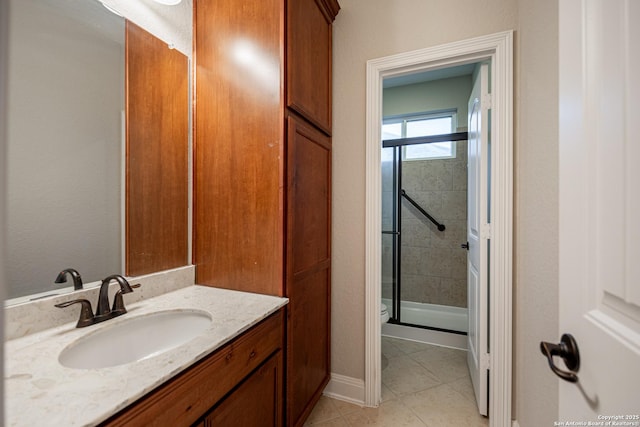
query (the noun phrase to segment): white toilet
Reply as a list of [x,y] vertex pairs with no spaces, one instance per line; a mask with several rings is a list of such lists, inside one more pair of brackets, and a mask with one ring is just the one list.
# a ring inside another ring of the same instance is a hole
[[388,312],[387,307],[385,304],[381,304],[381,323],[383,324],[388,322],[390,317]]

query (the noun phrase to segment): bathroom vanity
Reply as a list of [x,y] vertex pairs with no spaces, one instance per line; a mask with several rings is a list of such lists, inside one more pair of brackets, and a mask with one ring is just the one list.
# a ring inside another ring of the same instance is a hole
[[282,426],[282,386],[283,360],[281,351],[283,343],[283,312],[279,311],[222,347],[200,362],[158,388],[105,422],[104,426],[121,426],[161,424],[175,426],[190,425],[199,420],[203,426],[212,422],[216,425],[235,425],[241,420],[251,425]]
[[[213,422],[233,426],[235,417],[256,417],[256,425],[282,425],[283,385],[284,308],[288,299],[194,285],[127,305],[129,311],[126,315],[86,328],[75,328],[75,322],[69,323],[6,342],[5,390],[6,402],[6,425],[109,425],[209,425]],[[63,366],[59,355],[93,335],[97,335],[109,328],[118,328],[137,319],[162,313],[184,313],[201,313],[210,318],[210,325],[189,341],[141,359],[108,367],[80,369]]]

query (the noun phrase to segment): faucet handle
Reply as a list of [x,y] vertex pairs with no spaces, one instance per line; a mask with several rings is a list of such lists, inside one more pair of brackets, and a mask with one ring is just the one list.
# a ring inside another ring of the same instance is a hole
[[[127,311],[124,305],[123,298],[122,294],[123,296],[122,290],[118,290],[115,295],[114,298],[113,305],[111,311],[113,313],[118,313],[114,315],[118,315],[126,313]],[[130,285],[131,288],[140,288],[141,284],[137,283],[139,284]]]
[[80,314],[79,319],[76,325],[77,328],[85,327],[94,324],[94,317],[91,304],[88,300],[84,299],[78,299],[56,304],[54,305],[59,308],[64,308],[78,303],[82,305]]

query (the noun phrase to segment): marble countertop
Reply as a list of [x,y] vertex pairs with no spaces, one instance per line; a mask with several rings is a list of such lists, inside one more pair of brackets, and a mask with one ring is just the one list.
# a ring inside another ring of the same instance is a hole
[[[194,285],[149,299],[127,305],[128,313],[103,323],[85,328],[75,328],[75,322],[49,329],[20,338],[5,342],[5,424],[9,426],[62,426],[75,426],[94,425],[103,421],[217,349],[287,304],[288,299]],[[102,369],[73,369],[62,366],[58,361],[58,356],[65,347],[84,335],[126,320],[132,317],[164,310],[206,310],[213,319],[211,326],[200,335],[183,345],[150,358],[132,363]]]

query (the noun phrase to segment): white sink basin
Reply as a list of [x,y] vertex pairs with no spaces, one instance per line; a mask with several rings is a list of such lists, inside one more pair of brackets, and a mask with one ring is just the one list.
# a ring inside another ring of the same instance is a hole
[[69,345],[60,353],[59,362],[65,367],[80,369],[92,369],[110,367],[138,361],[152,357],[179,346],[189,341],[202,333],[210,326],[212,319],[208,312],[192,310],[170,310],[134,317],[88,334],[78,339]]

